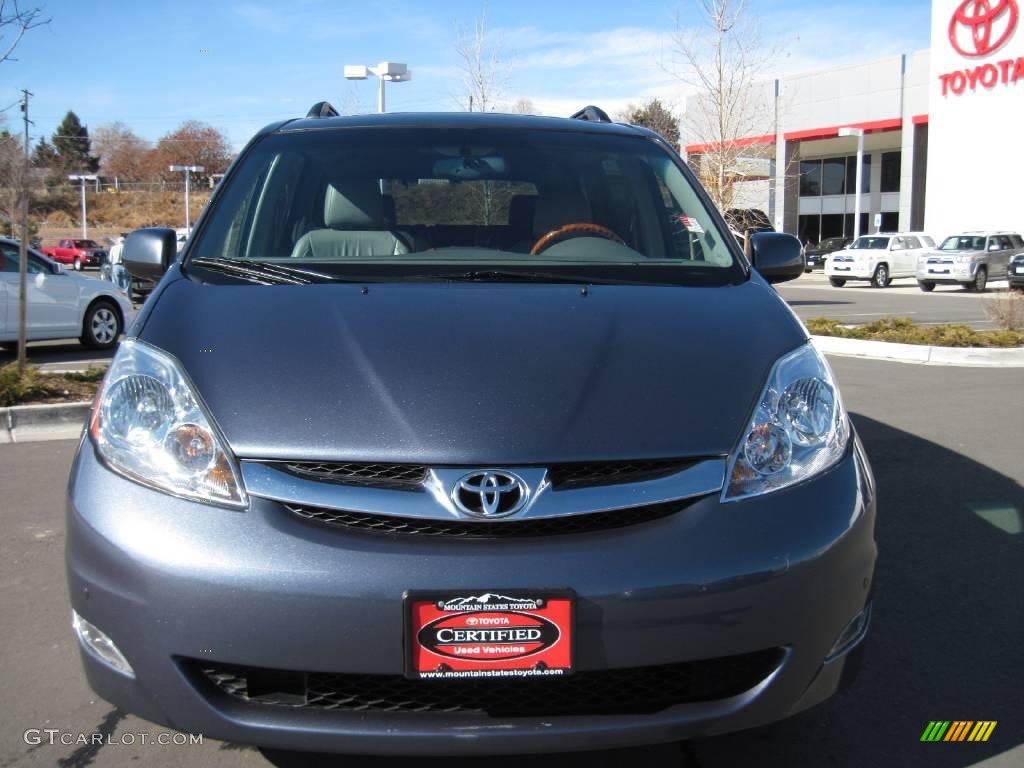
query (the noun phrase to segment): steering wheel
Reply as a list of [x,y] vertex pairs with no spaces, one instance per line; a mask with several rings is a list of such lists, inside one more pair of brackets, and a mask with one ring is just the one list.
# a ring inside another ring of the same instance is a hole
[[604,238],[625,245],[625,241],[609,228],[597,224],[580,222],[567,224],[548,232],[540,237],[531,248],[530,255],[538,255],[551,246],[569,239],[583,236]]

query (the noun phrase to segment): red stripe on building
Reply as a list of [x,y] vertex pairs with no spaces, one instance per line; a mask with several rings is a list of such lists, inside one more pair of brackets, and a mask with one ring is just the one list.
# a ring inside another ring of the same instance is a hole
[[[771,144],[776,142],[776,134],[757,136],[744,138],[729,142],[732,147],[741,147],[762,144]],[[689,145],[684,148],[688,154],[698,154],[710,152],[717,150],[719,146],[718,142]]]
[[840,128],[845,127],[859,128],[868,133],[898,130],[902,127],[902,118],[891,119],[849,124],[845,126],[837,126],[790,132],[784,134],[785,140],[805,140],[838,137]]
[[913,115],[912,122],[915,125],[928,124],[929,120],[928,114]]

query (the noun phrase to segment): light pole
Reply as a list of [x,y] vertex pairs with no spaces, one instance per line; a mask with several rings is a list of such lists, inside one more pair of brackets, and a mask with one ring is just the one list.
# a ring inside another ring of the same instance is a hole
[[412,74],[405,63],[387,62],[382,62],[375,67],[370,67],[362,65],[345,65],[344,70],[344,77],[348,80],[365,80],[371,74],[379,78],[378,97],[378,113],[386,112],[385,103],[385,82],[406,82],[411,80]]
[[74,181],[79,181],[81,188],[81,220],[82,238],[87,240],[87,212],[86,205],[85,182],[90,180],[97,181],[97,176],[93,174],[89,175],[69,175],[68,179]]
[[839,129],[839,136],[857,136],[858,140],[857,158],[855,207],[854,214],[854,231],[853,235],[854,239],[860,236],[861,202],[862,190],[863,158],[864,154],[864,137],[865,133],[863,129],[851,127],[844,127]]
[[190,176],[191,172],[196,172],[200,173],[205,170],[204,166],[169,165],[170,172],[184,172],[185,176],[185,218],[186,230],[190,235]]

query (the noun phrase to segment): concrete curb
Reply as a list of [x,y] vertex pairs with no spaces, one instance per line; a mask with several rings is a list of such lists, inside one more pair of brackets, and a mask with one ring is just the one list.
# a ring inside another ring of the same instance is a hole
[[825,354],[929,365],[971,367],[1024,367],[1024,348],[962,348],[916,345],[815,335],[810,338],[818,350]]
[[82,432],[92,402],[86,402],[15,406],[0,409],[0,444],[68,439],[78,438]]

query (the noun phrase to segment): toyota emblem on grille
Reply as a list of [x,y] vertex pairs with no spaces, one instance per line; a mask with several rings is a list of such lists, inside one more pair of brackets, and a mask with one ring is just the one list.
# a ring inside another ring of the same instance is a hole
[[523,480],[513,473],[496,470],[480,470],[465,475],[456,482],[451,495],[452,500],[458,510],[470,516],[482,518],[499,518],[511,515],[519,511],[525,506],[530,494],[529,488]]

